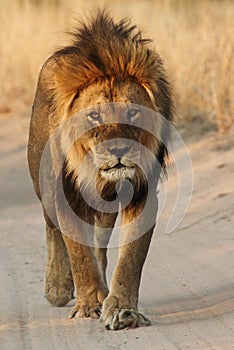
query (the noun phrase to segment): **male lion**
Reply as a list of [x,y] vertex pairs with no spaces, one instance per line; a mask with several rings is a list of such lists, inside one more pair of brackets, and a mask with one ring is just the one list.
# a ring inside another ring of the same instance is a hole
[[[76,303],[69,317],[100,317],[107,329],[114,330],[151,324],[149,320],[137,309],[139,288],[142,268],[147,254],[155,223],[157,208],[156,188],[166,155],[166,142],[168,134],[167,124],[156,118],[156,126],[147,125],[148,116],[155,116],[156,112],[169,121],[173,119],[173,104],[169,85],[166,79],[162,61],[158,55],[148,47],[149,40],[143,39],[140,32],[125,19],[116,24],[105,12],[99,11],[97,15],[87,23],[82,24],[73,34],[73,44],[56,52],[49,58],[41,69],[31,119],[28,152],[29,167],[36,194],[42,203],[46,225],[46,240],[48,252],[45,285],[45,295],[49,302],[57,306],[65,305],[73,298],[74,284],[76,288]],[[119,210],[121,214],[121,237],[118,260],[112,278],[109,291],[106,280],[106,250]]]

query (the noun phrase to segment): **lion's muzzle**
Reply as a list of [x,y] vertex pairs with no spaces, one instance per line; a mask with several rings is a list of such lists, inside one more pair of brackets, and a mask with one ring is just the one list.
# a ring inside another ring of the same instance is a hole
[[140,154],[134,150],[128,142],[122,143],[117,143],[112,141],[114,140],[110,140],[106,142],[106,145],[102,144],[101,147],[97,147],[95,154],[95,162],[99,169],[101,176],[110,181],[117,181],[123,179],[130,178],[130,180],[134,176],[138,162],[139,162]]

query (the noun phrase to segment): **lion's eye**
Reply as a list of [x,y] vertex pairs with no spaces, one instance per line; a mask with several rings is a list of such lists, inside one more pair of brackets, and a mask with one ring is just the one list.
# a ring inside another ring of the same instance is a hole
[[100,113],[95,111],[91,111],[87,116],[90,121],[92,121],[100,123],[102,119],[101,120],[101,116]]
[[138,116],[139,114],[139,110],[134,108],[135,109],[130,109],[129,108],[128,113],[127,115],[129,120],[131,121],[135,120]]

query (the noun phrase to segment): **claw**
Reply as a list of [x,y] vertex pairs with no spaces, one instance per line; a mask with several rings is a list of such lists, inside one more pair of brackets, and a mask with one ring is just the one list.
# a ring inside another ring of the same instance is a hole
[[105,328],[108,330],[119,330],[124,329],[135,328],[141,326],[150,326],[151,324],[150,320],[146,318],[143,314],[133,309],[115,309],[113,313],[109,313],[105,318],[105,314],[101,316],[101,320],[105,320]]
[[68,318],[70,319],[74,318],[78,310],[72,309],[69,314]]
[[99,306],[91,306],[81,307],[77,305],[70,311],[68,318],[71,319],[75,317],[80,318],[90,317],[93,318],[99,318],[101,314],[101,305]]

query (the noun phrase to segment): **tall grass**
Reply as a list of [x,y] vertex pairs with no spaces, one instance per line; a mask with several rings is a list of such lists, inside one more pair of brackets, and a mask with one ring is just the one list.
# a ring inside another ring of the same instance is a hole
[[69,30],[76,24],[75,19],[90,10],[105,5],[117,20],[128,15],[144,30],[146,36],[150,37],[154,40],[153,44],[164,59],[174,87],[177,110],[177,117],[180,123],[196,120],[201,123],[214,126],[221,131],[230,128],[234,121],[234,5],[233,1],[191,0],[151,0],[131,1],[117,0],[113,1],[83,0],[74,1],[70,0],[14,0],[8,1],[0,0],[0,113],[17,113],[27,110],[32,103],[38,74],[40,67],[45,60],[57,47],[67,43],[70,39],[65,37],[64,31]]

